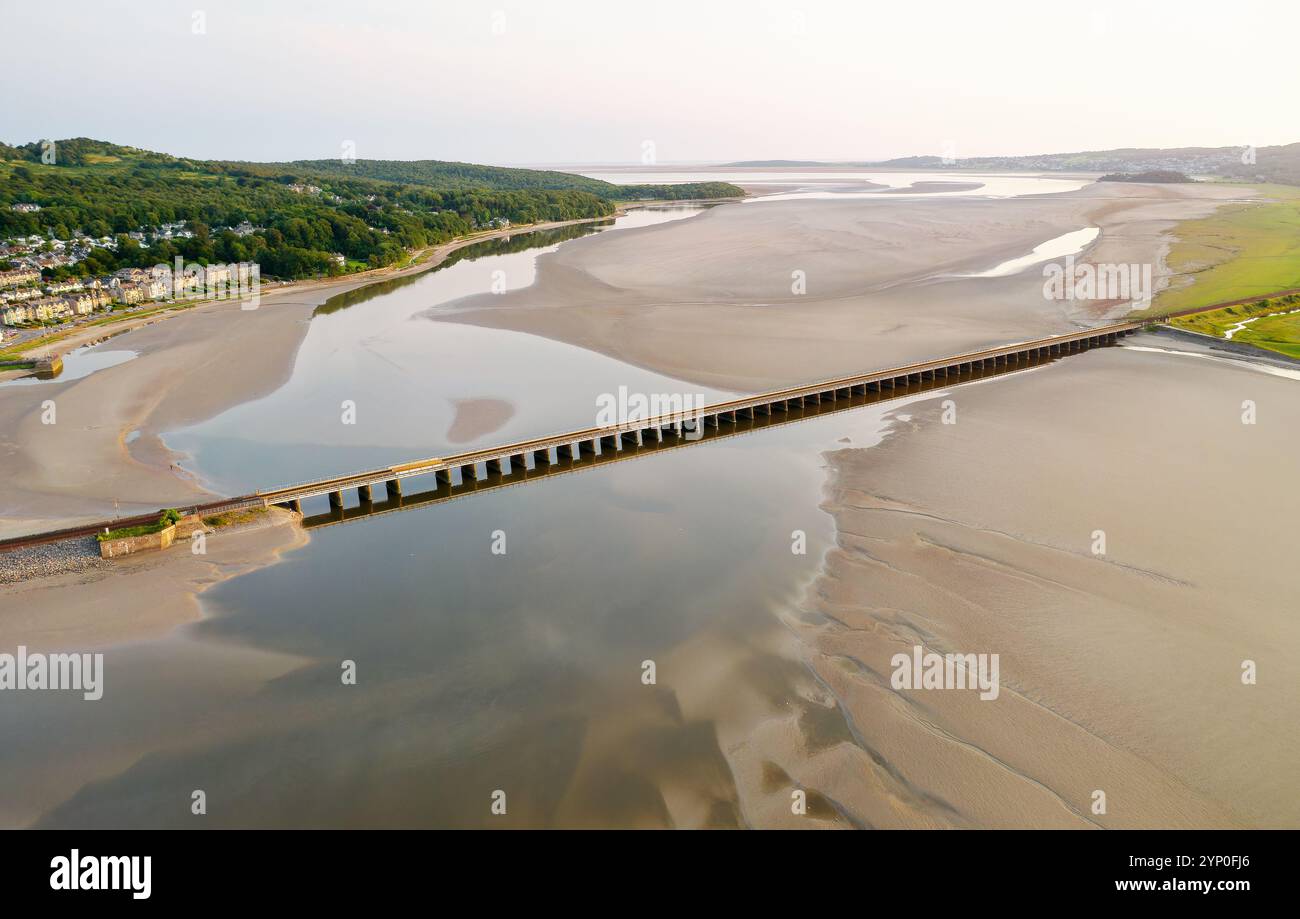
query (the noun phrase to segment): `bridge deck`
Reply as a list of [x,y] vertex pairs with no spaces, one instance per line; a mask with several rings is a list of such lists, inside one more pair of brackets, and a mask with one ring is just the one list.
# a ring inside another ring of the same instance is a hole
[[1126,335],[1142,327],[1143,322],[1124,322],[1067,334],[976,351],[930,361],[920,362],[753,395],[683,411],[627,420],[616,424],[571,431],[443,457],[433,457],[384,468],[362,471],[324,479],[298,483],[255,494],[267,504],[287,503],[358,487],[379,485],[404,478],[435,473],[552,449],[648,429],[677,426],[714,418],[724,413],[762,408],[784,401],[822,395],[841,390],[874,385],[918,375],[1082,342]]
[[[1106,343],[1140,329],[1148,320],[1115,324],[973,352],[763,393],[678,412],[567,432],[444,457],[436,457],[291,485],[182,509],[187,513],[214,514],[251,507],[288,504],[321,495],[339,493],[346,489],[374,487],[414,476],[442,473],[449,487],[451,470],[538,453],[560,447],[594,443],[606,438],[614,438],[615,450],[621,454],[619,439],[631,432],[661,430],[693,423],[716,423],[726,414],[734,421],[738,412],[780,412],[806,398],[841,400],[845,394],[860,396],[872,388],[884,389],[907,383],[910,378],[980,364],[1017,355],[1049,353],[1075,343]],[[0,540],[0,552],[74,537],[91,535],[109,528],[152,522],[159,512]]]

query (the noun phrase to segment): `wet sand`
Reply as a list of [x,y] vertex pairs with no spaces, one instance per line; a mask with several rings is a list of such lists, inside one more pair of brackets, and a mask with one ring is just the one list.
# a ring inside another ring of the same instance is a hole
[[[1235,362],[1136,349],[1197,349],[1170,336],[1148,335],[1129,340],[1137,347],[1103,349],[1020,374],[961,387],[914,405],[882,446],[829,453],[827,510],[836,518],[837,542],[792,629],[804,644],[807,661],[833,695],[857,742],[814,753],[791,743],[793,723],[771,725],[765,759],[871,826],[1294,827],[1300,824],[1300,803],[1294,794],[1300,662],[1300,624],[1293,612],[1300,585],[1291,556],[1291,533],[1300,503],[1278,458],[1295,456],[1300,421],[1299,381]],[[986,702],[968,690],[893,690],[891,656],[920,644],[928,651],[1000,654],[1001,695]],[[788,784],[752,806],[779,823],[788,823]],[[1243,426],[1241,402],[1255,400],[1259,423]],[[1242,685],[1244,660],[1258,665],[1259,685]],[[945,397],[956,403],[956,424],[940,422]],[[1106,792],[1107,813],[1092,813],[1093,791]],[[1105,531],[1106,555],[1092,554],[1097,530]]]
[[455,415],[446,435],[447,440],[454,444],[465,444],[470,443],[499,429],[515,415],[515,406],[501,399],[454,399]]
[[[144,675],[134,672],[124,656],[144,642],[172,638],[206,617],[201,596],[220,582],[277,563],[284,554],[309,542],[309,535],[296,525],[297,516],[273,507],[262,521],[208,534],[205,556],[195,556],[183,544],[164,552],[117,560],[108,570],[35,579],[0,589],[0,648],[11,654],[20,643],[33,652],[101,652],[104,656],[103,682],[107,707]],[[11,786],[22,791],[0,800],[0,827],[26,827],[71,796],[139,766],[151,751],[167,743],[198,745],[217,742],[222,726],[200,717],[179,723],[160,714],[146,720],[143,739],[134,731],[103,729],[113,716],[94,705],[72,711],[58,726],[72,738],[99,736],[99,741],[77,755],[44,756],[36,770],[6,774]],[[164,712],[199,697],[210,702],[257,693],[270,682],[304,666],[303,657],[230,643],[180,641],[160,670],[171,671],[172,681],[167,694],[142,702]]]
[[179,625],[203,618],[198,596],[215,583],[275,563],[283,553],[308,543],[309,535],[296,524],[297,515],[272,507],[262,520],[208,534],[205,555],[193,555],[188,545],[177,545],[166,551],[119,559],[102,569],[32,579],[0,589],[0,648],[12,649],[21,643],[33,651],[98,648],[125,642],[161,637]]
[[[573,242],[539,260],[537,283],[521,291],[467,298],[439,319],[528,332],[590,349],[674,377],[727,390],[758,391],[1047,335],[1101,322],[1123,307],[1118,304],[1047,301],[1040,268],[1006,278],[953,278],[946,275],[980,271],[1025,254],[1044,241],[1090,225],[1102,228],[1085,260],[1152,264],[1159,278],[1175,221],[1209,213],[1222,203],[1251,196],[1250,188],[1204,185],[1124,185],[1102,182],[1072,193],[992,200],[973,197],[791,200],[724,205],[686,222]],[[793,293],[794,272],[803,272],[807,292]]]

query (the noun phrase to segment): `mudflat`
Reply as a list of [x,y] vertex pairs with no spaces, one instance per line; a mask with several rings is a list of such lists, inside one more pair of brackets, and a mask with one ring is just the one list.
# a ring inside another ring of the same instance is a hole
[[1049,300],[1043,295],[1043,273],[1034,269],[1003,278],[960,278],[1026,254],[1047,240],[1091,225],[1101,228],[1100,236],[1080,260],[1152,266],[1157,285],[1168,280],[1164,260],[1176,221],[1207,214],[1225,202],[1250,198],[1255,192],[1243,186],[1096,183],[1076,192],[997,199],[973,197],[758,201],[718,206],[690,220],[575,241],[540,259],[536,284],[514,292],[466,298],[438,319],[527,332],[587,348],[689,382],[737,391],[759,391],[1048,335],[1099,323],[1129,308],[1126,302]]
[[[1300,824],[1292,776],[1300,745],[1294,726],[1300,713],[1300,624],[1293,607],[1300,588],[1289,539],[1300,503],[1278,461],[1300,448],[1300,373],[1225,359],[1168,335],[1142,335],[1127,344],[944,392],[900,410],[892,433],[877,447],[830,452],[825,508],[836,519],[837,540],[792,627],[858,740],[807,757],[770,731],[767,758],[803,785],[843,804],[858,820],[872,826],[1281,827]],[[895,689],[892,657],[918,646],[929,653],[999,653],[1001,692],[994,701],[969,691]],[[751,807],[777,823],[786,819],[788,800],[756,794]],[[1242,423],[1247,400],[1256,408],[1255,424]],[[1256,667],[1257,684],[1242,682],[1249,661]],[[1094,813],[1095,792],[1105,793],[1105,814]],[[944,408],[955,410],[955,423],[943,423]]]
[[194,554],[187,545],[112,561],[94,570],[35,578],[6,586],[0,593],[0,649],[25,645],[34,652],[99,647],[163,636],[179,625],[202,618],[198,596],[212,584],[276,562],[282,554],[309,542],[308,534],[296,525],[297,515],[273,507],[259,520],[208,535],[204,554]]

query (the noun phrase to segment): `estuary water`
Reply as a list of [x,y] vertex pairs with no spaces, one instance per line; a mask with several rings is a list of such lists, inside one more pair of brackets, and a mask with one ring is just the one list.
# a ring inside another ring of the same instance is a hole
[[656,170],[648,167],[644,170],[616,169],[606,170],[577,168],[573,170],[589,177],[616,184],[675,184],[693,182],[727,182],[753,190],[758,196],[746,200],[748,204],[799,199],[828,199],[886,197],[988,197],[1001,198],[1075,191],[1092,183],[1092,178],[1067,175],[1056,176],[1025,173],[993,173],[946,170],[913,172],[847,169],[795,169],[781,170],[712,168]]
[[[853,738],[833,698],[807,668],[789,624],[810,618],[800,601],[834,535],[831,518],[819,508],[824,480],[821,451],[878,442],[900,402],[870,406],[458,499],[311,531],[311,542],[274,565],[220,584],[202,596],[207,618],[161,639],[106,649],[103,699],[92,703],[61,692],[0,699],[0,732],[25,741],[0,748],[0,772],[12,779],[0,793],[0,814],[25,814],[38,826],[372,827],[739,826],[748,824],[745,801],[772,791],[738,780],[764,762],[752,740],[777,730],[810,749]],[[189,810],[194,789],[205,791],[209,810],[200,824]],[[491,810],[498,791],[506,795],[506,814]]]
[[[206,618],[160,639],[106,648],[101,701],[55,692],[0,699],[0,734],[25,741],[0,747],[0,822],[36,826],[262,827],[737,826],[749,824],[745,801],[770,792],[738,778],[760,767],[748,739],[775,726],[811,746],[852,738],[832,698],[807,667],[789,627],[833,537],[832,519],[821,509],[823,450],[879,442],[903,400],[830,415],[323,529],[277,564],[218,584],[201,596]],[[436,322],[437,313],[500,277],[526,286],[536,257],[563,241],[540,235],[472,249],[437,271],[348,295],[325,305],[313,319],[288,384],[271,395],[168,439],[191,453],[199,474],[233,491],[252,486],[248,468],[270,466],[286,480],[589,424],[596,393],[628,388],[672,391],[677,382],[551,341]],[[477,429],[457,417],[459,399],[505,404]],[[692,214],[677,208],[636,213],[599,232]],[[339,430],[338,405],[349,398],[358,406],[360,438]],[[190,809],[195,789],[209,802],[201,824]]]
[[528,287],[534,281],[537,259],[572,238],[689,218],[702,210],[698,205],[639,209],[607,222],[528,232],[465,247],[430,272],[370,286],[335,297],[317,310],[297,355],[290,381],[265,398],[242,404],[207,422],[165,435],[167,446],[191,457],[183,464],[219,493],[232,494],[591,426],[595,422],[598,395],[617,393],[620,384],[637,393],[686,392],[716,401],[729,393],[693,386],[569,345],[519,333],[437,321],[463,297]]

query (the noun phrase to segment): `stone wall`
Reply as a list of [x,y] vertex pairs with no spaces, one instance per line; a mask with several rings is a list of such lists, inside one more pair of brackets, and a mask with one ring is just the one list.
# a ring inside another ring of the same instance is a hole
[[146,551],[161,551],[171,546],[176,538],[177,525],[172,525],[155,533],[139,536],[104,541],[100,543],[100,552],[102,559],[115,558]]

